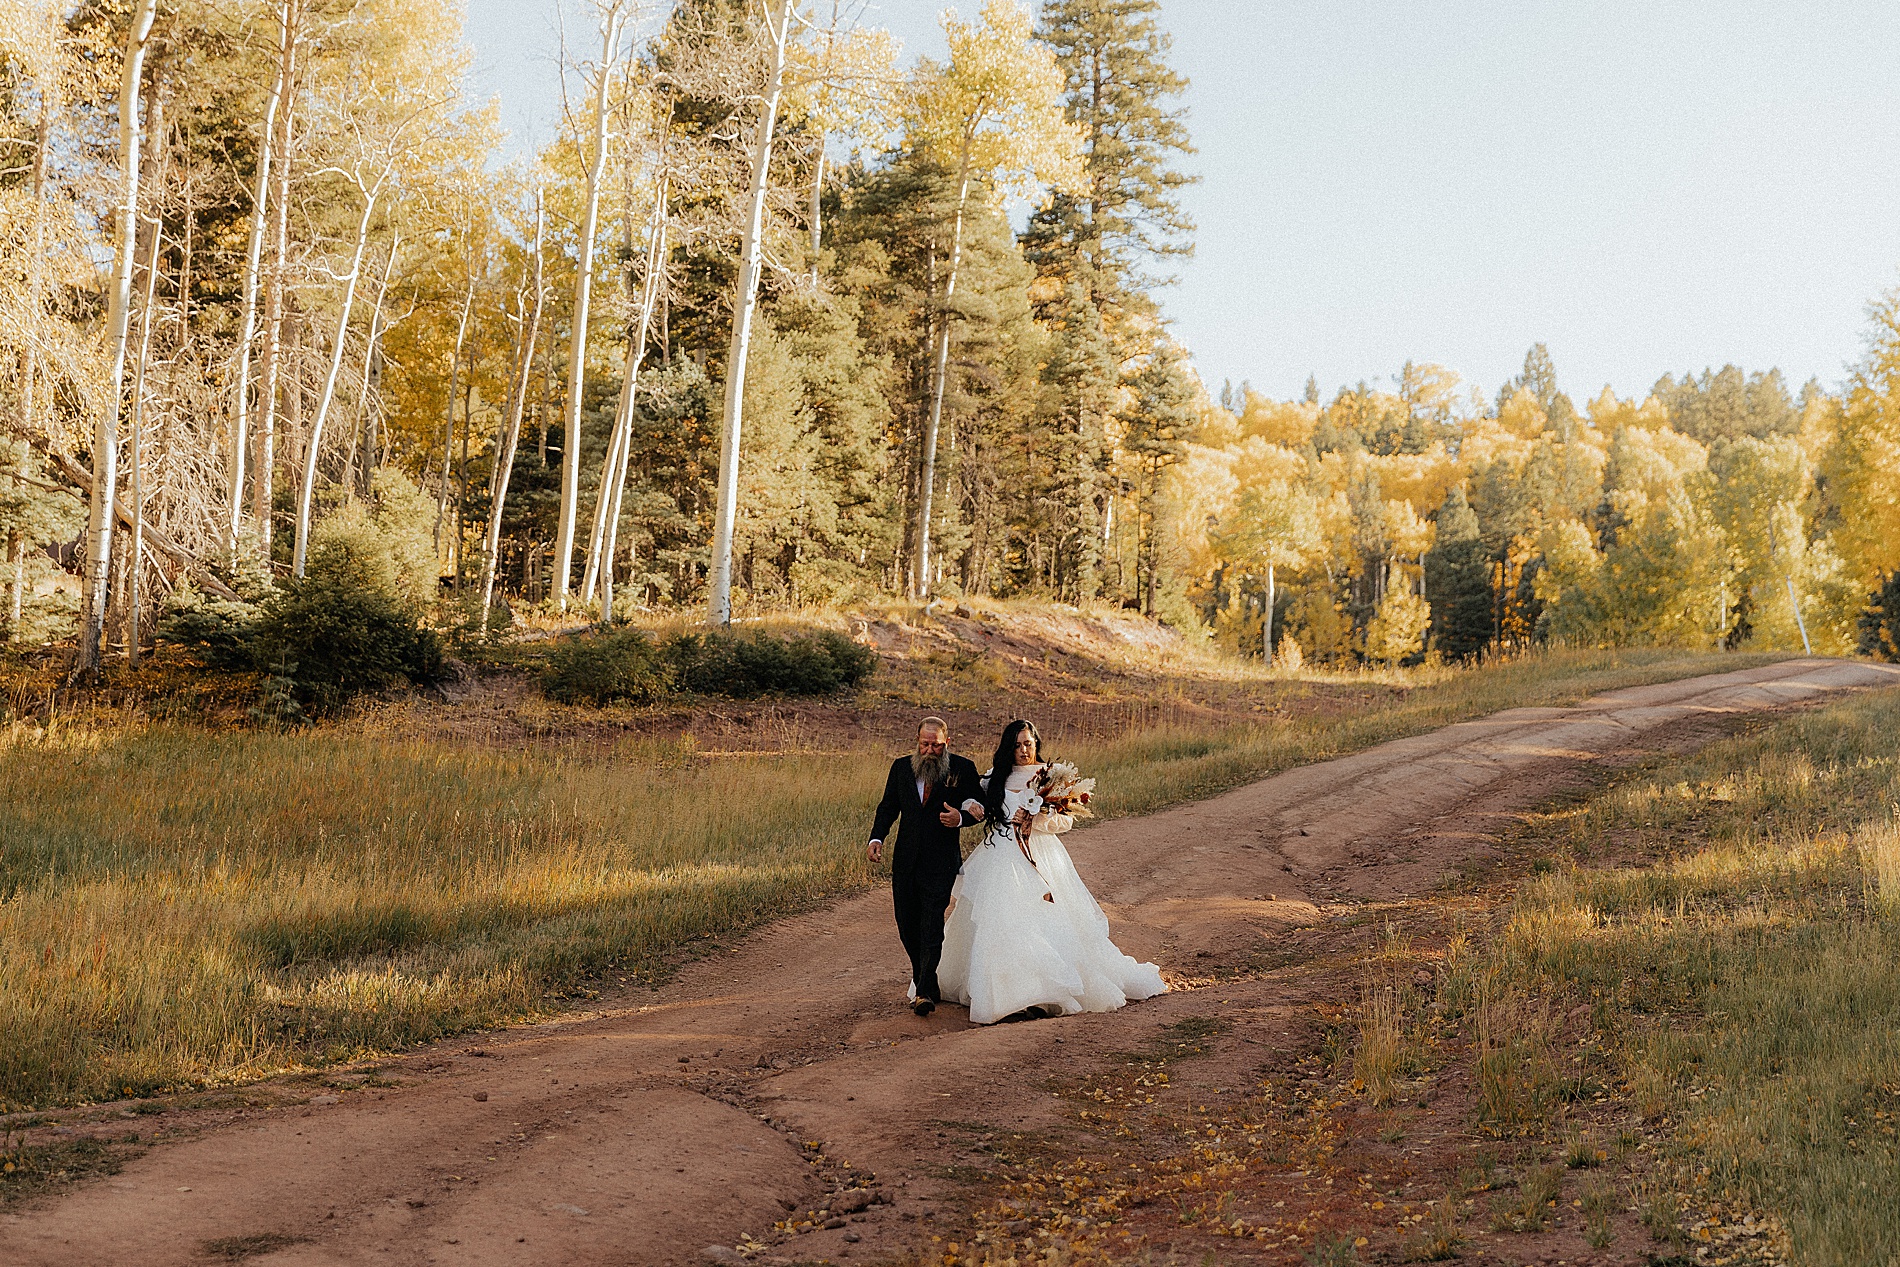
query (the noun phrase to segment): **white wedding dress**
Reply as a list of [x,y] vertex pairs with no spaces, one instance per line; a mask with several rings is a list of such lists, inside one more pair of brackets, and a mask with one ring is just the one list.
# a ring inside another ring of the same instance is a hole
[[[986,1025],[1033,1007],[1064,1014],[1112,1010],[1167,990],[1156,965],[1139,962],[1119,950],[1110,939],[1107,918],[1081,879],[1057,834],[1072,825],[1070,817],[1045,810],[1032,820],[1029,846],[1035,863],[1025,857],[1009,822],[991,823],[984,840],[964,864],[953,889],[953,904],[946,926],[939,980],[945,998],[967,1005],[973,1022]],[[1026,786],[1039,767],[1018,767],[1009,774],[1005,790],[1005,821],[1031,799]]]

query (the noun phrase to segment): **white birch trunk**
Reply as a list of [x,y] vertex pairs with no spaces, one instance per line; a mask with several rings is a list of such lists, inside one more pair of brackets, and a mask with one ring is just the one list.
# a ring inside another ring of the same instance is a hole
[[[140,661],[142,580],[145,519],[143,429],[147,377],[154,321],[159,257],[163,240],[162,210],[149,218],[150,237],[146,254],[146,280],[140,308],[139,346],[134,376],[131,427],[131,486],[132,508],[131,544],[128,554],[126,638],[129,664],[136,669]],[[162,197],[169,151],[164,147],[164,97],[155,73],[154,92],[146,125],[147,162],[155,188]]]
[[461,353],[471,312],[475,286],[474,268],[471,260],[468,284],[452,350],[445,422],[444,455],[438,483],[438,511],[434,529],[434,540],[439,562],[442,548],[442,530],[445,519],[455,434],[454,415]]
[[373,433],[370,429],[370,394],[377,346],[382,333],[381,315],[387,295],[387,288],[400,249],[401,237],[399,232],[393,236],[381,275],[370,319],[363,361],[363,372],[358,401],[359,419],[352,440],[350,455],[346,462],[345,485],[353,487],[356,456],[359,441],[364,447],[365,486],[374,464]]
[[632,420],[639,367],[643,362],[650,334],[652,318],[662,292],[668,238],[666,209],[670,183],[663,177],[657,190],[654,216],[650,227],[646,267],[639,321],[628,359],[628,371],[623,384],[624,429],[619,458],[612,477],[612,496],[607,512],[603,557],[604,561],[603,623],[612,621],[614,596],[612,567],[617,545],[617,534],[630,459]]
[[632,396],[631,387],[636,368],[633,363],[634,341],[630,338],[623,368],[623,385],[616,403],[616,411],[608,448],[602,461],[584,569],[579,591],[582,602],[594,601],[600,571],[602,543],[605,537],[607,505],[610,499],[613,474],[620,466],[630,427]]
[[1272,634],[1274,618],[1274,608],[1276,599],[1275,568],[1273,563],[1269,561],[1268,570],[1266,600],[1263,624],[1263,655],[1267,664],[1271,665],[1273,654]]
[[27,310],[31,324],[23,341],[20,428],[24,432],[33,426],[38,407],[37,382],[39,375],[39,324],[44,315],[45,183],[49,159],[53,108],[53,91],[42,84],[32,180],[32,250],[27,262],[28,278]]
[[734,314],[733,330],[727,363],[714,541],[709,587],[708,620],[714,626],[728,626],[731,620],[731,571],[744,400],[744,380],[762,261],[763,219],[776,118],[782,94],[794,0],[775,0],[776,24],[768,11],[767,29],[775,44],[772,69],[759,120]]
[[[255,334],[263,246],[268,220],[268,194],[281,82],[274,78],[268,91],[261,130],[242,295],[238,348],[236,395],[229,461],[229,513],[227,527],[227,548],[233,562],[237,556],[249,439],[251,358]],[[280,10],[280,24],[287,33],[290,27],[289,3]]]
[[822,240],[822,188],[826,170],[825,137],[820,134],[810,201],[809,217],[810,280],[815,289],[820,280],[819,258]]
[[940,431],[951,336],[952,313],[949,306],[955,292],[960,259],[962,230],[970,180],[972,137],[966,130],[958,172],[958,195],[954,223],[952,247],[943,297],[943,306],[933,369],[931,406],[923,443],[923,465],[917,524],[918,549],[911,585],[911,598],[924,598],[929,592],[930,537],[938,438]]
[[[128,659],[132,667],[137,667],[140,656],[140,576],[144,544],[143,423],[146,378],[149,362],[157,273],[157,260],[162,241],[162,221],[156,216],[151,221],[151,239],[146,262],[147,278],[141,309],[140,342],[134,377],[131,428],[131,461],[132,539],[129,553],[128,606],[126,617]],[[151,126],[156,134],[160,120],[156,99]]]
[[603,50],[595,87],[593,151],[588,172],[587,196],[579,239],[563,437],[561,498],[556,545],[556,602],[562,612],[567,608],[578,508],[581,448],[580,435],[585,375],[585,359],[601,187],[607,158],[609,101],[612,75],[626,16],[617,0],[602,15]]
[[117,457],[138,217],[140,79],[147,43],[155,16],[156,0],[139,0],[128,32],[119,100],[119,144],[122,190],[114,270],[107,317],[108,398],[96,424],[93,442],[93,477],[89,508],[83,615],[76,671],[95,674],[100,665],[104,619],[109,591],[112,532],[116,511]]
[[314,420],[305,444],[304,464],[298,502],[293,553],[293,575],[300,578],[304,575],[321,441],[345,353],[348,329],[374,211],[380,192],[380,176],[376,185],[367,190],[333,345],[331,359]]
[[263,362],[257,403],[261,421],[254,439],[256,456],[250,475],[259,551],[268,566],[272,536],[278,382],[280,376],[285,293],[288,277],[288,213],[297,43],[301,0],[285,0],[282,19],[275,140],[272,144],[275,196],[267,201],[266,215],[270,222],[271,260],[264,279],[265,301]]
[[543,280],[543,218],[541,200],[537,194],[533,284],[534,300],[524,332],[519,372],[509,407],[505,434],[499,447],[486,537],[481,585],[482,599],[482,628],[485,633],[492,604],[498,560],[502,518],[532,375],[533,360],[546,292]]

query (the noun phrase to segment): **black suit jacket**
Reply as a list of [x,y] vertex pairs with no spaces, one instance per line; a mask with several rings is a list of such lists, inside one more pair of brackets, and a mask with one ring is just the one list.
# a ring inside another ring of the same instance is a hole
[[[964,801],[981,801],[983,796],[979,774],[970,759],[951,754],[949,774],[943,784],[932,787],[928,801],[920,803],[910,757],[899,757],[891,766],[884,794],[877,808],[870,839],[887,840],[891,825],[899,824],[902,850],[892,852],[892,866],[909,866],[948,863],[952,870],[961,864],[960,830],[979,821],[961,808]],[[946,806],[959,810],[959,826],[946,828],[937,817]]]

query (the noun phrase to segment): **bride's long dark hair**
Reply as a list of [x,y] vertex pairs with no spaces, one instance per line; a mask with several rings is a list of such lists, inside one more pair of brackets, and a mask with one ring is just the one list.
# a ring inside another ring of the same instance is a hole
[[993,824],[1002,820],[1006,783],[1015,764],[1015,752],[1018,736],[1026,730],[1035,742],[1036,761],[1041,761],[1040,736],[1035,726],[1028,720],[1019,719],[1011,722],[1004,728],[992,761],[989,785],[985,791],[984,802],[986,821]]

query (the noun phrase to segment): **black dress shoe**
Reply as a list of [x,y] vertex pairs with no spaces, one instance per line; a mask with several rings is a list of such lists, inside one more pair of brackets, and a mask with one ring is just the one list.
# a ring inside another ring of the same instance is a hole
[[916,1016],[925,1017],[934,1012],[936,1005],[934,1001],[926,997],[919,997],[912,1002],[911,1009]]

